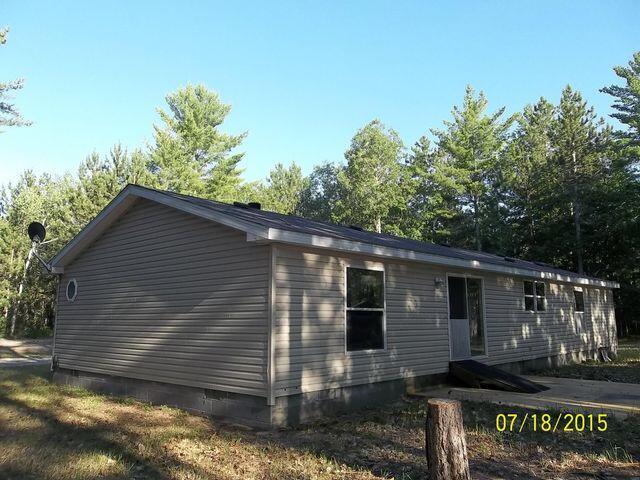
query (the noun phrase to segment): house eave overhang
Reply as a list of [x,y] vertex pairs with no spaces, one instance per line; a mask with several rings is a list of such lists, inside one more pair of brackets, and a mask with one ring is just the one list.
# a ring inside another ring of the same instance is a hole
[[575,275],[571,275],[506,266],[480,261],[455,258],[403,249],[382,246],[349,240],[323,236],[319,236],[279,229],[270,228],[265,239],[288,244],[327,249],[344,252],[357,253],[378,257],[398,259],[432,264],[440,266],[461,268],[519,276],[576,284],[608,288],[619,288],[619,283],[611,281],[591,278]]
[[550,280],[575,284],[609,288],[619,288],[620,283],[581,276],[541,271],[495,264],[478,260],[463,259],[427,253],[320,235],[315,235],[276,228],[270,228],[201,206],[165,193],[129,184],[50,261],[54,274],[64,274],[64,267],[72,261],[89,245],[93,242],[140,199],[146,199],[247,233],[247,241],[264,243],[274,242],[332,250],[336,251],[426,263],[436,265]]

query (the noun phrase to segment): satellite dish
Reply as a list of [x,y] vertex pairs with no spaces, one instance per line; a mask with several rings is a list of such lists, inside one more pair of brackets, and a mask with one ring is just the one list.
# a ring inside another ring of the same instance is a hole
[[28,234],[32,242],[40,243],[45,240],[46,234],[46,229],[41,223],[37,222],[31,222],[28,227]]

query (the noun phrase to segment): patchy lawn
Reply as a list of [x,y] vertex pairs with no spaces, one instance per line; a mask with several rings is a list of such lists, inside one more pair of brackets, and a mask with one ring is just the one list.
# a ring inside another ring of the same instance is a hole
[[[298,429],[264,432],[228,425],[171,408],[151,406],[143,403],[94,394],[84,390],[53,385],[48,382],[46,367],[27,367],[18,369],[0,369],[0,478],[92,479],[96,478],[255,479],[372,479],[376,478],[423,479],[427,473],[424,455],[424,408],[422,401],[406,401],[396,406],[337,418]],[[538,479],[632,478],[640,475],[640,417],[627,418],[623,424],[610,419],[608,431],[595,434],[547,433],[498,434],[494,428],[497,413],[524,413],[524,410],[476,403],[464,403],[464,413],[473,478]]]
[[36,358],[50,356],[52,340],[51,338],[39,339],[28,339],[12,340],[0,337],[0,359],[5,358],[9,358],[13,359],[18,358]]
[[608,363],[593,361],[588,361],[578,364],[567,365],[552,369],[536,372],[537,375],[605,381],[616,382],[633,383],[640,384],[640,337],[635,337],[628,339],[623,339],[619,340],[618,356],[615,361]]

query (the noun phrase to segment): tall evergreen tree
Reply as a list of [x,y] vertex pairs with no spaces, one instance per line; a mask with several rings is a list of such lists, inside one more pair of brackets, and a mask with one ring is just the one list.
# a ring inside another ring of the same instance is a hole
[[444,161],[438,164],[438,174],[456,191],[461,207],[470,214],[473,230],[470,236],[476,249],[481,251],[483,247],[493,249],[501,249],[502,204],[501,194],[503,185],[501,160],[507,143],[508,130],[513,120],[512,118],[503,119],[504,107],[492,114],[486,114],[487,101],[482,91],[476,96],[473,89],[468,85],[465,94],[462,107],[454,107],[452,112],[453,120],[445,123],[445,130],[431,130],[437,138],[437,145],[445,157]]
[[401,185],[402,171],[403,144],[396,131],[388,128],[378,120],[373,120],[355,134],[345,155],[347,162],[346,168],[339,172],[338,179],[343,196],[338,203],[338,220],[356,224],[364,228],[371,229],[377,232],[396,230],[396,225],[385,224],[392,209],[403,202]]
[[597,121],[593,108],[589,108],[580,93],[567,86],[564,90],[558,108],[558,113],[553,132],[553,138],[555,162],[558,169],[558,180],[557,191],[566,198],[571,214],[573,226],[573,250],[575,261],[575,267],[578,273],[584,273],[584,246],[583,217],[585,208],[587,204],[586,200],[591,182],[600,171],[602,166],[601,158],[598,151],[602,148],[602,138],[599,131],[603,121]]
[[239,163],[243,157],[243,153],[232,153],[242,142],[247,134],[232,135],[221,132],[220,127],[229,113],[231,107],[220,100],[218,94],[201,85],[195,86],[190,85],[166,96],[169,111],[157,110],[164,125],[154,125],[154,134],[155,144],[151,152],[151,170],[157,177],[160,187],[182,193],[203,196],[222,201],[230,201],[234,199],[236,191],[242,182]]
[[[0,82],[0,126],[19,126],[28,125],[31,123],[23,118],[13,103],[10,102],[11,97],[10,92],[16,91],[22,89],[24,85],[24,79],[18,79],[7,82]],[[0,28],[0,46],[6,44],[8,33],[8,28]]]
[[600,90],[614,97],[613,117],[620,121],[624,128],[615,132],[615,141],[611,145],[612,151],[611,174],[607,176],[601,196],[600,210],[596,216],[597,224],[593,227],[596,233],[593,244],[594,256],[598,261],[596,265],[598,272],[618,279],[621,284],[620,290],[616,291],[617,303],[616,316],[621,334],[640,333],[640,259],[640,52],[636,52],[627,67],[618,66],[614,68],[615,74],[623,80],[623,85],[611,85]]
[[80,165],[77,176],[78,180],[77,190],[70,202],[74,208],[70,209],[74,217],[71,222],[78,230],[92,219],[129,183],[150,186],[155,186],[155,180],[147,167],[148,160],[147,156],[138,150],[130,154],[123,146],[116,144],[105,157],[93,152]]
[[504,172],[508,191],[507,199],[510,229],[510,244],[506,251],[512,255],[538,259],[548,258],[543,250],[545,235],[549,233],[550,216],[554,214],[553,205],[548,200],[551,186],[550,177],[554,176],[550,170],[553,151],[552,146],[552,137],[555,111],[553,105],[542,97],[536,104],[526,106],[523,112],[517,116],[516,127],[507,149]]
[[[617,132],[620,138],[627,140],[624,144],[640,148],[640,51],[637,51],[629,62],[628,67],[618,66],[614,68],[616,75],[625,81],[625,85],[622,86],[614,85],[602,88],[601,91],[615,97],[614,103],[612,107],[615,111],[611,116],[621,122],[628,130]],[[638,150],[634,151],[636,158],[640,156]]]
[[408,213],[404,218],[402,225],[403,234],[409,237],[424,241],[440,243],[450,243],[452,239],[452,229],[457,220],[461,219],[462,211],[457,204],[455,186],[450,182],[448,177],[441,174],[444,170],[442,151],[433,148],[429,139],[424,135],[412,146],[411,151],[407,159]]

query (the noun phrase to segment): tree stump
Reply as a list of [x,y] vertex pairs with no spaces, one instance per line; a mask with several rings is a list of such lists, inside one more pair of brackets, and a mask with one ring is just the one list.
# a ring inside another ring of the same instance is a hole
[[426,433],[426,451],[429,475],[429,480],[471,480],[467,455],[466,441],[460,401],[436,398],[427,400]]

